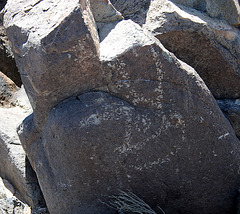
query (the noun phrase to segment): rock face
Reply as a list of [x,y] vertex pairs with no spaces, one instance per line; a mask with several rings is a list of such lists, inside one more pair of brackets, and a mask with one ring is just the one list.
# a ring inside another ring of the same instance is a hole
[[161,0],[159,1],[153,1],[149,9],[144,27],[155,35],[167,49],[174,53],[177,57],[195,68],[216,98],[236,98],[240,97],[240,72],[239,67],[240,63],[239,58],[240,54],[239,49],[240,34],[238,30],[222,21],[211,19],[207,16],[195,10],[191,10],[185,7],[178,7],[169,1],[165,0]]
[[[37,173],[42,190],[51,214],[100,213],[104,214],[116,212],[102,203],[108,201],[108,197],[116,193],[119,189],[130,190],[139,195],[153,207],[161,206],[167,213],[230,213],[233,209],[233,201],[239,185],[239,177],[237,173],[239,165],[239,142],[230,125],[221,112],[211,94],[201,79],[193,69],[173,56],[155,39],[147,34],[137,25],[130,21],[121,21],[115,25],[100,45],[100,57],[106,84],[102,89],[106,92],[90,92],[65,100],[51,110],[42,136],[38,137],[32,116],[27,118],[19,128],[20,138],[33,166]],[[104,28],[112,27],[111,23]]]
[[[33,109],[33,114],[27,117],[18,128],[19,138],[31,164],[36,173],[50,213],[55,214],[111,214],[116,212],[107,205],[110,195],[115,195],[119,189],[124,191],[129,190],[139,196],[155,210],[159,206],[167,213],[175,214],[186,213],[202,214],[206,213],[217,214],[229,214],[235,211],[234,203],[240,184],[240,144],[230,123],[223,115],[210,91],[195,70],[166,50],[160,42],[163,34],[177,29],[176,20],[182,20],[181,29],[183,35],[200,39],[211,54],[216,55],[216,63],[208,69],[225,67],[225,74],[232,75],[225,87],[224,82],[229,77],[219,75],[222,87],[210,88],[216,97],[228,96],[239,97],[238,58],[239,34],[238,30],[222,21],[214,21],[209,24],[212,19],[194,10],[188,10],[190,14],[168,1],[161,0],[145,1],[138,11],[138,1],[114,1],[94,0],[55,1],[41,0],[15,1],[9,0],[5,9],[4,22],[25,87]],[[131,20],[118,21],[119,14],[113,6],[124,9],[120,10],[124,17],[129,8],[129,18],[133,17],[142,27]],[[133,2],[132,7],[128,8],[129,2]],[[219,44],[225,44],[224,51]],[[217,22],[221,28],[214,27]],[[201,58],[205,59],[202,53]]]

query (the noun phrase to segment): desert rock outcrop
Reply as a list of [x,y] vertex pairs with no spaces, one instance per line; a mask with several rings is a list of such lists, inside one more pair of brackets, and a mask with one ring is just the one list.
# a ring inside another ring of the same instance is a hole
[[[27,110],[19,119],[26,117],[17,130],[20,139],[16,136],[16,123],[14,116],[8,117],[15,122],[3,136],[13,134],[25,151],[32,167],[35,171],[50,214],[111,214],[116,212],[108,206],[109,198],[120,190],[133,192],[155,209],[159,206],[167,213],[224,214],[234,213],[236,206],[235,202],[240,184],[240,143],[231,125],[218,106],[215,98],[240,98],[239,59],[240,32],[237,28],[238,8],[231,5],[235,13],[222,13],[222,3],[218,1],[208,1],[219,6],[215,12],[223,15],[217,19],[208,8],[210,4],[206,3],[206,13],[199,12],[199,8],[192,9],[166,0],[143,1],[140,5],[137,1],[105,0],[75,0],[68,2],[61,0],[54,1],[44,0],[8,0],[4,13],[4,25],[11,44],[19,71],[33,110],[31,116]],[[4,138],[2,145],[12,145]],[[198,64],[191,62],[199,58]]]

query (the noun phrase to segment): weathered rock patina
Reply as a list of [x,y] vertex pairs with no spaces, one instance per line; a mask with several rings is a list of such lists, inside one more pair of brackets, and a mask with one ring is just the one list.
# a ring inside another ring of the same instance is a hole
[[[116,23],[109,34],[105,37],[100,46],[100,54],[106,85],[101,88],[102,92],[90,92],[65,100],[51,110],[41,139],[36,134],[32,117],[27,118],[20,127],[18,132],[36,172],[51,214],[76,214],[80,212],[102,214],[115,212],[106,205],[110,196],[117,193],[119,189],[131,191],[140,196],[154,208],[161,207],[168,213],[231,213],[234,208],[234,200],[239,184],[239,142],[232,128],[218,107],[215,100],[195,70],[186,64],[180,61],[163,47],[158,40],[144,32],[140,26],[129,20]],[[106,28],[113,26],[109,23]]]
[[[17,1],[9,0],[5,9],[4,22],[25,87],[33,107],[33,114],[27,117],[18,128],[19,138],[32,166],[36,173],[48,207],[51,214],[111,214],[116,212],[107,205],[110,195],[116,195],[119,189],[126,191],[130,190],[144,200],[155,210],[159,206],[167,213],[175,214],[186,213],[201,214],[205,213],[220,214],[230,214],[235,210],[234,204],[240,183],[240,144],[229,122],[223,115],[210,91],[195,70],[166,50],[156,37],[177,28],[172,24],[173,18],[184,20],[178,28],[189,29],[193,24],[193,30],[183,32],[187,35],[199,37],[207,47],[211,45],[212,54],[217,55],[218,62],[224,59],[227,63],[233,62],[231,69],[237,78],[238,55],[237,46],[233,49],[233,43],[239,41],[239,32],[233,27],[221,21],[215,21],[210,24],[205,20],[213,20],[209,16],[201,15],[195,10],[181,8],[167,0],[145,1],[143,10],[137,9],[139,5],[133,0],[133,9],[129,8],[129,18],[133,17],[142,27],[131,20],[117,20],[122,18],[109,1],[102,0],[62,1],[38,0]],[[121,6],[121,0],[112,2],[115,7]],[[229,50],[224,52],[218,44],[224,45]],[[124,17],[127,12],[126,8],[120,11]],[[220,29],[213,27],[216,23],[220,24]],[[233,96],[239,96],[234,92],[227,92]],[[168,26],[168,31],[161,32]],[[212,90],[215,96],[218,92]],[[231,61],[233,55],[236,60]]]

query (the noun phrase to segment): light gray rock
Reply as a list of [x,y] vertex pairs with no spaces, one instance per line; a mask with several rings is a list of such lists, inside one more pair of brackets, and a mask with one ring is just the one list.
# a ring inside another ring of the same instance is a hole
[[11,197],[13,198],[8,198],[0,199],[0,213],[3,214],[31,214],[31,210],[29,206],[21,201],[15,197]]
[[28,117],[19,128],[18,133],[31,162],[35,169],[48,207],[51,214],[110,214],[116,212],[105,205],[111,195],[115,195],[119,189],[131,191],[138,195],[153,208],[159,206],[168,213],[174,214],[181,213],[197,213],[230,214],[234,209],[234,201],[240,182],[238,171],[240,164],[240,145],[231,126],[218,107],[215,100],[206,86],[195,70],[178,59],[161,45],[159,41],[142,30],[140,26],[129,20],[117,23],[101,43],[100,54],[106,85],[102,89],[106,92],[88,92],[65,100],[53,108],[50,113],[42,136],[37,133],[34,127],[33,117]]
[[60,0],[56,1],[45,0],[41,1],[33,0],[21,1],[9,0],[5,8],[4,23],[8,37],[12,44],[15,57],[19,71],[27,93],[33,108],[35,121],[40,132],[44,124],[49,110],[55,105],[62,100],[73,95],[101,86],[102,82],[102,78],[98,53],[99,45],[97,32],[93,16],[90,9],[90,4],[88,0],[81,1],[77,0],[69,1]]
[[43,202],[43,200],[35,174],[26,159],[26,155],[23,149],[20,141],[16,131],[17,127],[22,121],[22,120],[32,112],[29,102],[27,102],[26,94],[23,88],[14,94],[14,102],[16,106],[11,108],[0,108],[1,121],[0,124],[0,176],[9,180],[16,190],[16,195],[19,199],[23,200],[33,207],[40,206]]
[[207,13],[210,17],[227,20],[229,23],[238,26],[240,23],[240,12],[239,1],[237,0],[172,0],[173,2],[181,4]]
[[90,0],[90,2],[92,10],[93,15],[96,22],[111,22],[121,20],[123,19],[122,15],[116,10],[109,0]]
[[157,0],[152,2],[143,28],[148,30],[155,35],[168,50],[172,52],[180,59],[194,67],[216,98],[238,98],[240,95],[240,46],[240,34],[239,30],[229,25],[225,22],[210,18],[202,13],[182,6],[177,6],[170,1],[166,0]]
[[0,214],[31,214],[31,210],[29,206],[21,201],[13,195],[17,194],[15,189],[7,180],[3,179],[0,176]]

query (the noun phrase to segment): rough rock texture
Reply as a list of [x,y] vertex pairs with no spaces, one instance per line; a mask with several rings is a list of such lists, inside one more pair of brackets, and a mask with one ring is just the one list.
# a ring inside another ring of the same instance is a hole
[[0,106],[3,107],[11,107],[16,105],[15,103],[14,94],[19,88],[16,86],[14,82],[1,72],[0,73]]
[[0,176],[0,213],[3,214],[30,214],[31,212],[31,210],[29,206],[21,201],[15,197],[14,196],[16,190],[14,188],[7,180],[3,179]]
[[24,92],[24,88],[14,93],[14,102],[16,106],[11,108],[0,108],[0,113],[1,117],[0,124],[0,155],[1,159],[0,164],[0,176],[9,180],[18,191],[16,194],[19,198],[25,201],[30,205],[34,207],[39,206],[43,203],[43,199],[37,182],[36,177],[30,165],[26,160],[26,156],[25,152],[22,147],[18,136],[16,130],[17,126],[21,123],[23,119],[31,113],[31,108],[29,102],[26,97],[26,93]]
[[240,34],[239,30],[229,25],[222,21],[212,19],[205,15],[195,10],[191,10],[185,7],[178,7],[169,1],[167,0],[157,0],[152,2],[149,9],[144,27],[155,35],[167,49],[174,53],[177,57],[195,68],[196,70],[205,82],[216,98],[236,98],[240,97],[240,53],[239,49],[240,39]]
[[[240,144],[229,122],[224,116],[211,93],[203,81],[193,68],[181,61],[163,47],[159,40],[165,45],[167,36],[173,46],[178,48],[174,54],[183,53],[184,61],[191,65],[191,56],[200,59],[197,64],[192,63],[217,98],[236,98],[240,97],[239,60],[240,32],[225,21],[216,20],[196,10],[182,6],[178,6],[167,0],[130,1],[112,0],[113,5],[107,0],[74,0],[70,1],[32,0],[9,0],[4,11],[4,22],[21,76],[33,109],[33,114],[27,117],[18,128],[19,138],[31,164],[36,173],[48,207],[51,214],[111,214],[116,212],[106,205],[111,195],[115,195],[119,189],[132,191],[156,210],[159,205],[166,213],[223,214],[235,213],[235,202],[240,184]],[[36,187],[33,175],[29,176],[25,155],[16,134],[17,123],[30,113],[19,100],[17,107],[10,109],[0,108],[0,114],[10,127],[0,123],[0,155],[4,161],[0,163],[0,174],[7,178],[35,207],[41,191],[31,191]],[[131,19],[144,26],[142,28],[131,20],[118,21],[123,17],[115,10],[114,6],[127,18]],[[233,24],[238,24],[223,14],[222,18]],[[182,51],[181,46],[191,47]],[[180,36],[187,41],[177,40]],[[211,15],[206,5],[206,12]],[[34,209],[36,213],[42,209]]]
[[239,99],[235,100],[231,99],[228,99],[224,100],[217,100],[217,102],[219,106],[229,120],[235,131],[238,138],[240,139],[240,101]]
[[240,12],[239,1],[237,0],[170,0],[176,3],[178,3],[207,13],[210,17],[227,20],[229,23],[238,26],[240,23]]
[[18,130],[21,141],[36,172],[48,207],[51,214],[108,214],[116,212],[103,203],[109,201],[109,196],[117,193],[119,189],[131,191],[140,196],[155,209],[158,205],[168,213],[174,214],[185,213],[231,213],[234,209],[234,201],[240,182],[239,167],[240,145],[231,126],[218,107],[214,98],[194,69],[179,60],[165,49],[158,40],[144,32],[141,27],[129,20],[106,25],[110,32],[100,44],[100,58],[102,62],[102,69],[106,85],[100,89],[106,92],[90,92],[65,100],[51,110],[42,136],[39,135],[34,124],[33,116],[27,117]]
[[0,199],[0,213],[3,214],[31,214],[31,210],[30,207],[15,197],[10,197],[12,198],[8,198]]
[[79,0],[67,1],[62,0],[54,1],[38,1],[34,0],[22,1],[9,0],[5,8],[4,21],[8,37],[11,41],[17,64],[27,93],[31,102],[33,108],[35,121],[40,130],[43,126],[49,110],[52,107],[62,100],[81,91],[86,91],[101,85],[102,81],[101,69],[99,69],[98,50],[98,37],[93,17],[91,12],[89,3],[87,0],[79,2]]
[[[1,72],[8,76],[16,85],[20,87],[22,83],[21,80],[20,75],[18,71],[10,45],[9,41],[6,35],[6,32],[3,26],[2,27],[2,22],[0,19],[0,72]],[[0,2],[0,6],[1,8],[1,4]]]
[[33,209],[31,213],[32,214],[49,214],[49,213],[46,207],[39,207],[34,209]]

